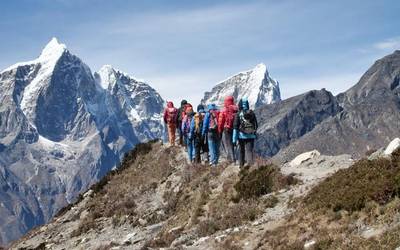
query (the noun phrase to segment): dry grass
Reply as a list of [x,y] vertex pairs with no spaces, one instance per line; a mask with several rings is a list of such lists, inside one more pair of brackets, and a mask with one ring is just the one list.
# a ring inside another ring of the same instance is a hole
[[[315,240],[316,242],[312,249],[394,249],[400,245],[400,229],[398,225],[398,219],[400,215],[399,183],[400,163],[400,155],[398,151],[393,154],[392,159],[362,160],[347,169],[339,171],[313,188],[307,197],[296,207],[296,211],[279,227],[274,230],[266,232],[259,244],[259,249],[302,249],[306,241]],[[363,238],[360,234],[367,227],[380,228],[388,229],[368,239]]]
[[[174,168],[175,157],[171,157],[171,155],[177,155],[176,149],[172,148],[163,149],[160,143],[152,142],[137,145],[136,148],[126,155],[121,165],[118,169],[111,172],[98,183],[90,187],[94,192],[93,198],[88,203],[89,215],[81,221],[79,228],[72,233],[72,236],[77,236],[91,229],[96,229],[98,217],[106,217],[113,218],[112,221],[115,226],[128,222],[134,225],[137,224],[138,218],[146,219],[150,224],[165,219],[153,213],[147,215],[137,214],[137,207],[136,200],[147,193],[154,193],[159,183],[166,179],[170,175]],[[148,154],[152,152],[155,154]]]
[[395,196],[399,195],[400,191],[400,160],[399,151],[390,159],[379,159],[370,161],[365,159],[359,161],[349,168],[341,170],[332,176],[328,178],[310,192],[304,202],[313,209],[330,209],[334,211],[345,210],[350,212],[359,211],[366,206],[367,202],[374,201],[381,205],[383,205],[393,200]]

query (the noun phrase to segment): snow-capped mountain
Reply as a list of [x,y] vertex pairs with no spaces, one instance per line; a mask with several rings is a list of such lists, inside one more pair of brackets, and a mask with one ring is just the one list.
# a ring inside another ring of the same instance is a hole
[[270,77],[265,64],[258,64],[254,69],[239,73],[217,84],[210,92],[206,92],[202,102],[206,104],[209,103],[217,103],[218,105],[222,105],[224,98],[229,95],[234,96],[236,100],[242,97],[247,97],[249,101],[250,105],[253,109],[262,105],[274,103],[281,100],[279,85],[278,81]]
[[63,45],[53,38],[47,45],[37,59],[13,65],[0,73],[0,174],[0,238],[0,245],[16,238],[38,224],[48,221],[61,208],[118,164],[123,155],[139,142],[160,137],[164,129],[161,120],[161,115],[164,102],[158,93],[146,83],[138,81],[108,66],[104,66],[99,72],[93,75],[89,67]]
[[161,138],[163,135],[163,127],[161,121],[161,113],[164,102],[160,95],[152,88],[144,82],[133,78],[109,65],[104,65],[98,72],[94,74],[97,83],[112,96],[117,99],[124,112],[135,130],[135,133],[141,141],[151,138]]

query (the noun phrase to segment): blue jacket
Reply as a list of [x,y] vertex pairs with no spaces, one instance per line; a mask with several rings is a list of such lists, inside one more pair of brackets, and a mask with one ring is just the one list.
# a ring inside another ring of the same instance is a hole
[[[203,122],[202,135],[203,136],[204,136],[209,132],[210,118],[211,116],[210,111],[217,111],[217,108],[215,104],[209,104],[208,106],[208,110],[209,110],[205,115]],[[217,116],[217,120],[218,122],[218,118]]]

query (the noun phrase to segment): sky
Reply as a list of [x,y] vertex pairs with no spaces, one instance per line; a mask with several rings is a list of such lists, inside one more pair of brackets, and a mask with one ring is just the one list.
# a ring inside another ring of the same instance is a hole
[[265,63],[271,76],[279,81],[283,99],[314,89],[324,88],[337,94],[346,90],[356,83],[364,72],[378,59],[400,48],[400,0],[339,0],[335,1],[305,0],[226,1],[206,0],[199,1],[155,0],[150,1],[106,0],[0,0],[0,70],[17,62],[35,59],[52,37],[57,37],[74,54],[78,56],[95,72],[103,65],[108,64],[138,79],[143,79],[158,91],[165,100],[180,101],[183,97],[196,105],[205,93],[219,82],[236,73],[251,69],[259,63]]

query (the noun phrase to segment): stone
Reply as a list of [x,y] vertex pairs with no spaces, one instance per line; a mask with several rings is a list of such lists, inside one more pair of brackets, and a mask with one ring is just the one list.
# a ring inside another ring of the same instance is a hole
[[298,166],[307,161],[320,155],[319,151],[315,150],[307,152],[306,152],[299,155],[290,162],[290,166],[294,167],[297,166]]
[[396,138],[390,142],[386,148],[384,152],[384,155],[390,155],[396,150],[400,147],[400,138]]

